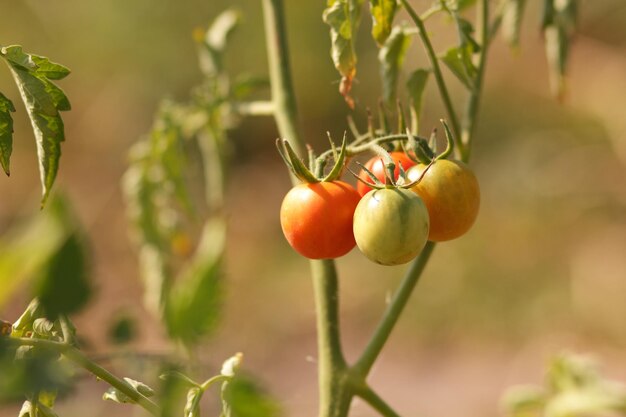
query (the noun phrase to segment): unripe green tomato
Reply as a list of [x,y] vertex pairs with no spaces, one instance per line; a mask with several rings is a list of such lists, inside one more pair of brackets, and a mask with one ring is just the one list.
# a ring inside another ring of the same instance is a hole
[[375,262],[384,265],[397,265],[407,263],[418,255],[426,244],[429,231],[429,219],[426,207],[422,200],[416,194],[409,190],[398,188],[387,188],[371,191],[362,197],[354,213],[353,227],[354,235],[358,248],[366,257]]
[[[421,197],[428,209],[430,220],[430,227],[429,240],[438,242],[454,239],[464,234],[471,228],[478,214],[480,203],[480,189],[475,175],[467,165],[459,161],[442,159],[435,162],[424,175],[421,181],[411,188],[415,193]],[[418,179],[428,165],[419,164],[409,169],[407,173],[408,180],[412,182]]]

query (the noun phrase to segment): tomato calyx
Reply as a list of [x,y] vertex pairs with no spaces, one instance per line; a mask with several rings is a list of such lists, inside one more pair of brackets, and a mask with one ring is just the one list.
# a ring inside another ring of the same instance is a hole
[[454,138],[448,125],[444,119],[440,119],[443,126],[446,139],[446,149],[442,152],[437,154],[436,138],[437,130],[435,127],[433,130],[428,141],[423,138],[414,136],[409,129],[406,129],[406,133],[408,140],[405,148],[403,143],[403,148],[406,154],[413,159],[414,162],[425,164],[429,164],[435,161],[443,159],[447,159],[453,154],[455,143]]
[[[308,163],[308,167],[304,162],[297,154],[287,139],[276,139],[276,145],[277,149],[284,162],[294,175],[303,182],[307,183],[328,182],[336,180],[341,176],[345,163],[347,151],[347,141],[345,132],[342,141],[341,148],[338,150],[329,133],[328,136],[331,146],[331,152],[316,156],[314,151],[311,146],[307,145]],[[334,161],[334,165],[328,174],[324,175],[325,168],[331,156]]]

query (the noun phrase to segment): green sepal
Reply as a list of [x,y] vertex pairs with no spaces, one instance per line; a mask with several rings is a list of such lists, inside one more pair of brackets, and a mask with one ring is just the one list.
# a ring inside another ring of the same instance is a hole
[[316,183],[320,181],[306,166],[300,158],[295,152],[287,140],[278,139],[276,143],[279,153],[294,175],[303,182],[312,183]]
[[341,148],[338,154],[336,152],[333,145],[335,163],[329,174],[324,177],[322,181],[324,182],[333,181],[340,177],[344,167],[344,163],[346,158],[347,148],[347,141],[346,134],[344,131]]
[[[406,129],[407,140],[408,150],[413,152],[407,152],[407,149],[405,149],[405,153],[412,159],[416,162],[427,164],[430,163],[435,156],[431,149],[428,145],[428,141],[424,138],[419,137],[414,135],[409,129]],[[417,159],[416,161],[413,157],[413,154]]]
[[451,131],[447,123],[444,119],[440,119],[442,125],[443,123],[446,140],[447,145],[445,150],[435,158],[437,159],[435,160],[446,159],[454,152],[455,141]]

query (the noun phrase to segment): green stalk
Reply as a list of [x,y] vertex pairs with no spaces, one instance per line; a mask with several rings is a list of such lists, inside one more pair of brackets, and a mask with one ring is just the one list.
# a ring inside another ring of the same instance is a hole
[[423,21],[410,5],[407,0],[399,0],[402,4],[418,29],[420,38],[422,42],[432,68],[442,100],[446,109],[451,126],[456,138],[460,138],[461,129],[460,127],[459,120],[453,107],[450,95],[447,88],[439,62],[425,27]]
[[435,247],[435,243],[428,241],[421,253],[411,264],[400,286],[394,295],[371,339],[361,356],[352,368],[354,372],[365,378],[382,350],[409,299],[411,294],[421,275]]
[[53,350],[63,355],[68,359],[86,370],[99,379],[103,380],[116,389],[124,394],[151,414],[155,416],[160,416],[161,412],[160,407],[151,400],[140,393],[125,381],[117,377],[85,356],[82,352],[68,344],[43,339],[21,338],[8,338],[8,342],[14,342],[20,345],[27,346],[38,346]]
[[[334,260],[317,260],[311,262],[317,312],[319,388],[320,405],[319,412],[320,417],[343,417],[347,416],[352,396],[348,388],[346,367],[340,344],[338,308],[338,283]],[[298,126],[296,102],[291,76],[283,5],[282,0],[263,0],[264,20],[274,115],[281,136],[289,140],[294,149],[301,155],[304,146]],[[292,177],[294,184],[296,179]]]
[[314,287],[316,309],[318,340],[318,355],[320,402],[320,417],[338,417],[347,415],[348,410],[352,396],[346,383],[347,379],[347,366],[342,352],[339,327],[338,294],[338,281],[334,260],[317,260],[311,261],[311,265]]
[[385,402],[382,398],[367,385],[363,385],[359,387],[355,387],[355,394],[369,404],[374,410],[378,411],[381,416],[386,417],[400,417],[396,411],[392,409],[390,405]]
[[283,3],[282,0],[263,0],[263,6],[266,40],[270,77],[272,100],[274,107],[274,114],[278,127],[279,133],[283,139],[288,139],[297,153],[301,154],[304,147],[297,121],[298,119],[296,101],[291,74]]
[[485,0],[478,1],[477,12],[477,31],[481,46],[480,56],[477,71],[476,84],[469,96],[463,122],[463,128],[461,138],[462,147],[460,147],[461,158],[465,163],[469,160],[471,152],[471,147],[475,131],[476,122],[477,122],[486,64],[490,41],[489,16],[489,2]]

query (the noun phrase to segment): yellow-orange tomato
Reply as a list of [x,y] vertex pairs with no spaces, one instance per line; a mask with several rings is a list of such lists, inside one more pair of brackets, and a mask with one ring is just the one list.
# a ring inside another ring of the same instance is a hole
[[[478,214],[480,202],[480,191],[477,179],[472,171],[463,163],[459,161],[442,159],[435,162],[428,170],[420,182],[411,189],[422,198],[429,212],[430,222],[429,240],[438,242],[454,239],[464,234],[471,228]],[[411,182],[418,179],[428,165],[419,164],[409,169],[407,173],[408,178]]]
[[356,245],[352,229],[353,214],[360,199],[358,192],[350,185],[342,181],[325,182],[300,184],[291,189],[285,197],[282,204],[280,214],[282,230],[289,244],[300,254],[311,259],[328,259],[340,257],[349,252]]

